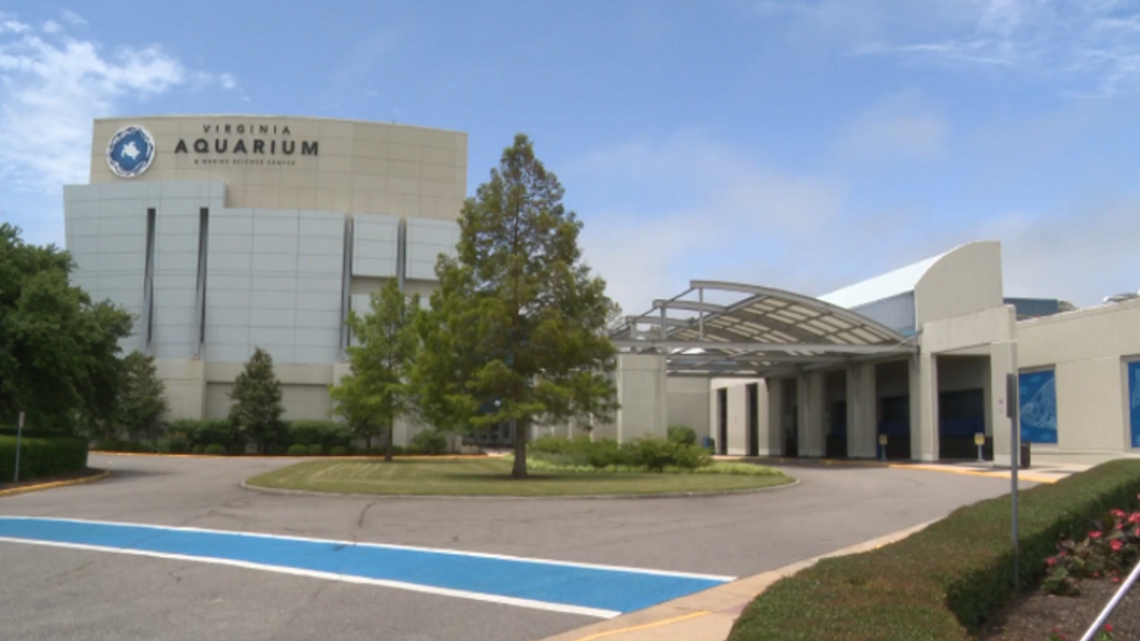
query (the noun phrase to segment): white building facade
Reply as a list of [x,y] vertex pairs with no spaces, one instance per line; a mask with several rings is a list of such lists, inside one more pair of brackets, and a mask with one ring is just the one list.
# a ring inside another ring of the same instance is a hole
[[[1007,403],[1016,404],[1019,441],[1029,443],[1032,461],[1088,463],[1140,455],[1140,299],[1061,313],[1057,301],[1004,298],[1000,246],[998,242],[973,242],[946,253],[817,298],[750,285],[695,280],[682,296],[656,301],[653,311],[629,319],[613,338],[623,350],[656,367],[666,393],[656,399],[665,420],[645,411],[637,420],[664,435],[664,424],[685,424],[712,441],[719,453],[738,455],[909,459],[923,461],[977,459],[979,440],[984,459],[1009,465],[1013,433]],[[649,405],[648,399],[639,398],[633,407]],[[1010,374],[1016,390],[1007,395]]]
[[[269,351],[284,386],[285,418],[330,418],[329,387],[348,371],[344,350],[349,340],[345,321],[350,310],[367,311],[370,295],[390,279],[398,279],[406,291],[427,297],[436,285],[434,267],[440,253],[453,253],[458,239],[458,218],[466,194],[467,135],[463,132],[355,121],[245,115],[241,116],[176,116],[100,119],[94,123],[90,182],[64,187],[67,247],[77,264],[72,280],[97,300],[110,299],[135,315],[134,335],[124,341],[123,349],[153,355],[171,403],[170,418],[222,418],[228,413],[232,383],[256,347]],[[397,426],[397,443],[407,439],[407,425]]]

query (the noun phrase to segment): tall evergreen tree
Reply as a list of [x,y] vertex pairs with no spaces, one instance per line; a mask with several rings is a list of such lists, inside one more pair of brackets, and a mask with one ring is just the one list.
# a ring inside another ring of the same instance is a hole
[[468,425],[476,429],[508,422],[514,423],[514,478],[526,477],[526,444],[531,425],[577,418],[592,421],[609,421],[617,407],[615,388],[607,373],[613,370],[615,350],[604,331],[614,304],[605,296],[605,285],[582,261],[577,241],[582,225],[574,213],[564,210],[562,184],[535,156],[531,141],[521,133],[503,153],[499,167],[464,205],[460,222],[461,234],[456,258],[441,256],[436,270],[441,285],[431,298],[432,310],[422,328],[425,343],[417,372],[418,388],[424,396],[420,407],[435,424]]
[[124,375],[122,390],[119,396],[116,416],[118,425],[125,429],[133,436],[154,437],[164,415],[168,408],[168,403],[164,395],[165,390],[164,383],[158,378],[153,357],[135,351],[123,359]]
[[414,400],[409,382],[410,371],[419,352],[419,337],[416,331],[416,319],[419,313],[419,296],[406,297],[395,280],[389,280],[381,290],[370,295],[371,313],[362,317],[354,313],[349,314],[348,324],[357,343],[347,349],[353,372],[329,391],[337,405],[334,411],[347,419],[351,425],[353,421],[380,420],[386,427],[386,461],[392,461],[394,423],[396,419],[411,413]]
[[259,453],[266,453],[271,445],[283,438],[285,426],[281,418],[283,413],[281,384],[275,374],[271,355],[259,347],[246,364],[244,370],[237,378],[229,395],[233,402],[229,414],[229,420],[244,438],[255,443]]

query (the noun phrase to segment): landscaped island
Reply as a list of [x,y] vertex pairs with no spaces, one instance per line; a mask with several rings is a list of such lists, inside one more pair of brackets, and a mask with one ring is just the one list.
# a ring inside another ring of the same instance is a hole
[[743,475],[715,473],[592,472],[536,472],[526,479],[512,479],[510,475],[512,462],[508,459],[487,457],[455,460],[398,460],[388,463],[367,460],[327,459],[299,463],[252,478],[246,483],[259,487],[342,493],[390,495],[510,496],[542,496],[648,494],[675,494],[752,489],[777,486],[792,482],[792,478],[774,470],[764,475]]
[[713,462],[708,452],[685,440],[643,439],[622,445],[604,440],[543,438],[529,445],[528,466],[532,471],[527,479],[511,479],[512,457],[485,457],[453,460],[405,459],[387,463],[367,460],[324,460],[299,463],[252,478],[246,483],[259,487],[343,493],[398,495],[503,496],[561,496],[673,494],[749,490],[784,485],[794,480],[776,469],[750,464]]

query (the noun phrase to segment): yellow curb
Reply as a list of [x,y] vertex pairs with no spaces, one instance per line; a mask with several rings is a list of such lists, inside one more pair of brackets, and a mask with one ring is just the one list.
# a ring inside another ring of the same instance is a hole
[[[609,636],[634,633],[640,630],[675,624],[713,614],[712,618],[699,620],[700,630],[686,630],[683,637],[678,630],[661,632],[659,639],[673,639],[684,638],[688,641],[723,641],[738,616],[740,611],[777,581],[811,567],[820,560],[871,551],[904,539],[937,521],[930,521],[773,570],[738,579],[732,582],[595,624],[549,637],[543,641],[588,641]],[[621,621],[641,621],[648,617],[667,615],[674,615],[679,612],[684,614],[619,628],[607,628]],[[645,635],[634,635],[630,639],[645,639]],[[588,636],[575,636],[586,632]]]
[[[775,463],[793,463],[799,461],[806,461],[827,466],[854,466],[877,467],[889,469],[908,469],[997,478],[1009,478],[1009,471],[988,471],[961,469],[950,466],[936,465],[917,463],[904,463],[874,460],[844,459],[824,459],[779,457],[718,457],[713,459],[730,461],[737,460],[762,463],[768,461]],[[1056,483],[1060,479],[1052,477],[1039,476],[1019,471],[1019,480],[1048,484]]]
[[[924,471],[929,471],[996,478],[1009,479],[1011,474],[1001,471],[986,471],[961,469],[950,467],[936,466],[917,464],[891,464],[886,467],[894,469],[908,469]],[[1039,476],[1019,472],[1019,480],[1048,484],[1056,483],[1059,479],[1050,477]]]
[[108,469],[98,474],[82,478],[38,484],[4,490],[0,490],[0,497],[4,497],[42,490],[84,484],[93,482],[107,478],[111,473]]
[[700,617],[711,614],[709,611],[699,611],[659,621],[612,630],[599,632],[579,639],[578,641],[593,641],[601,638],[647,629],[668,625],[675,623]]

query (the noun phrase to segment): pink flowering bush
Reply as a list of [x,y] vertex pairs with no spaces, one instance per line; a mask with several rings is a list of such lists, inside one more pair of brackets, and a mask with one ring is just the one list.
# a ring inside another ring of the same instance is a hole
[[1121,574],[1130,570],[1140,556],[1140,511],[1130,513],[1114,508],[1101,520],[1094,523],[1086,538],[1082,540],[1065,539],[1059,543],[1057,554],[1046,559],[1048,573],[1042,588],[1051,594],[1066,595],[1079,595],[1079,579],[1108,577],[1119,583]]

